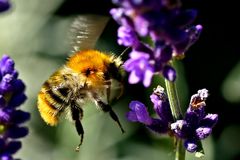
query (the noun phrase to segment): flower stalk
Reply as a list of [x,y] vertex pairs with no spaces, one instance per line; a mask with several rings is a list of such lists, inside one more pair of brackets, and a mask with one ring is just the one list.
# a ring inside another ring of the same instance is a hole
[[183,145],[183,140],[178,138],[175,140],[177,141],[176,144],[176,149],[175,160],[185,160],[185,149]]
[[165,82],[167,93],[169,100],[171,110],[174,120],[177,120],[182,118],[182,114],[180,106],[179,98],[178,97],[177,90],[175,82],[172,82],[166,79],[165,78]]
[[[169,101],[170,105],[170,107],[174,120],[175,121],[183,118],[182,113],[178,96],[176,84],[176,80],[175,82],[170,81],[166,79],[165,80],[165,84]],[[185,160],[185,148],[184,148],[182,139],[176,138],[176,149],[175,160]]]

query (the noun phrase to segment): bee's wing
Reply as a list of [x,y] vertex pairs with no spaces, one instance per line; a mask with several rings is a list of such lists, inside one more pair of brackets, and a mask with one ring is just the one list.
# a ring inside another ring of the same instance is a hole
[[82,16],[78,16],[73,22],[71,26],[70,33],[70,40],[73,52],[76,52],[80,50],[89,49],[93,49],[95,45],[97,40],[100,36],[104,29],[107,23],[109,18],[104,16],[94,15],[80,15]]

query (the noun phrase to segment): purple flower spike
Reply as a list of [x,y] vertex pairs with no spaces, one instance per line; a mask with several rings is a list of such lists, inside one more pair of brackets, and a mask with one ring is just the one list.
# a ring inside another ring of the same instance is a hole
[[154,72],[153,66],[149,63],[149,56],[148,54],[136,51],[132,51],[130,54],[131,59],[127,60],[124,65],[125,70],[131,72],[129,78],[129,83],[131,84],[135,84],[141,81],[143,81],[144,86],[147,87],[151,84],[151,82]]
[[159,117],[160,118],[154,118],[150,117],[146,107],[145,105],[138,101],[132,101],[129,106],[130,107],[130,111],[127,114],[127,119],[134,122],[139,122],[145,124],[147,128],[153,131],[161,134],[166,133],[168,133],[169,129],[169,125],[173,122],[173,118],[171,114],[168,101],[166,96],[164,92],[164,89],[160,86],[158,86],[150,97],[152,102],[153,102],[155,112],[156,112]]
[[145,105],[138,101],[133,101],[129,104],[129,109],[130,107],[131,111],[127,113],[127,116],[128,120],[135,122],[137,122],[137,121],[147,125],[150,125],[152,122],[152,118],[150,117],[146,107],[145,106]]
[[13,139],[22,138],[28,134],[28,129],[22,126],[23,123],[30,119],[30,114],[19,109],[17,110],[16,108],[23,104],[26,99],[26,96],[24,92],[25,86],[23,82],[19,79],[17,79],[18,73],[14,68],[14,62],[8,55],[4,55],[0,61],[0,123],[1,127],[0,128],[0,160],[11,160],[15,159],[11,156],[14,154],[21,148],[21,142]]
[[[167,96],[164,91],[165,90],[161,86],[157,86],[154,90],[150,97],[153,104],[154,109],[159,118],[154,118],[150,117],[145,105],[138,101],[132,101],[129,106],[131,110],[127,113],[127,117],[130,121],[143,123],[149,129],[155,132],[160,134],[169,133],[173,134],[177,137],[184,140],[184,145],[187,151],[194,152],[198,151],[201,147],[200,141],[208,137],[212,132],[213,127],[214,127],[218,120],[218,114],[205,114],[205,105],[206,107],[205,101],[208,96],[208,90],[204,89],[198,91],[196,95],[195,93],[191,98],[190,104],[185,115],[185,117],[174,122]],[[193,107],[195,104],[195,108]]]
[[206,138],[211,134],[213,128],[217,122],[218,120],[218,115],[216,114],[207,114],[206,116],[205,109],[206,104],[205,101],[208,96],[208,90],[206,89],[202,89],[197,92],[197,94],[194,94],[191,98],[190,104],[185,116],[183,120],[179,120],[176,122],[171,124],[171,128],[174,133],[180,138],[186,139],[185,140],[185,148],[190,152],[194,152],[197,150],[199,143],[197,143],[197,142]]
[[[126,71],[130,72],[129,83],[134,84],[142,80],[145,87],[149,87],[151,83],[151,78],[154,73],[162,73],[164,77],[170,81],[176,81],[176,73],[174,69],[169,66],[169,62],[176,56],[183,57],[184,53],[188,50],[191,45],[195,43],[199,36],[202,29],[201,25],[194,26],[192,24],[197,15],[197,11],[193,9],[182,9],[181,1],[174,1],[174,2],[165,0],[163,1],[132,0],[130,1],[124,0],[113,0],[114,5],[115,3],[120,8],[114,8],[109,11],[115,21],[120,25],[121,25],[118,30],[118,43],[124,46],[131,47],[133,50],[145,53],[143,50],[137,50],[139,43],[148,44],[141,41],[144,39],[149,39],[154,45],[150,46],[151,52],[147,52],[150,58],[140,59],[133,59],[131,55],[127,63],[134,61],[131,65],[132,70],[125,66]],[[160,45],[158,45],[160,41]]]
[[2,12],[7,11],[10,7],[10,5],[9,0],[0,0],[0,12]]

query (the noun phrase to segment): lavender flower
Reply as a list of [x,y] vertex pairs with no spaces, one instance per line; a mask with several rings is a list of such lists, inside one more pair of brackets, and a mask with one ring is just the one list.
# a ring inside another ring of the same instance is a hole
[[187,151],[192,152],[198,151],[197,150],[199,146],[199,141],[204,139],[208,137],[211,133],[213,128],[217,122],[218,120],[218,115],[216,114],[206,114],[205,111],[205,105],[206,107],[205,101],[208,96],[208,91],[205,89],[201,89],[203,90],[199,90],[197,94],[194,94],[191,98],[190,104],[188,109],[183,120],[178,120],[174,123],[171,124],[171,128],[176,135],[180,138],[184,139],[185,140],[184,145]]
[[10,4],[8,0],[0,0],[0,12],[3,12],[9,9],[10,8]]
[[140,52],[135,50],[130,53],[130,56],[132,58],[126,61],[124,66],[126,70],[126,71],[130,71],[131,73],[129,77],[129,83],[132,84],[140,82],[138,81],[143,81],[144,86],[148,87],[151,83],[151,80],[154,73],[154,69],[152,65],[149,62],[149,55],[143,52]]
[[26,95],[24,94],[25,86],[23,82],[18,78],[18,72],[14,68],[14,62],[8,55],[4,55],[0,61],[0,159],[9,160],[13,159],[12,155],[18,151],[21,147],[21,143],[18,139],[23,137],[28,134],[28,129],[21,125],[30,118],[30,114],[17,108],[26,100]]
[[153,104],[154,109],[159,118],[152,118],[149,114],[145,105],[138,101],[132,101],[129,106],[130,110],[126,115],[128,120],[134,122],[139,122],[145,124],[147,128],[158,133],[174,133],[177,137],[185,140],[184,145],[187,151],[191,152],[195,152],[199,147],[200,141],[208,137],[211,133],[213,128],[217,122],[218,118],[218,114],[205,114],[205,105],[206,107],[205,101],[208,96],[208,91],[205,89],[199,90],[198,93],[192,96],[189,108],[188,109],[184,118],[174,122],[171,112],[169,102],[164,90],[160,85],[154,91],[150,97]]
[[145,124],[147,128],[148,128],[158,133],[167,133],[169,130],[169,126],[173,121],[173,117],[172,117],[169,105],[168,100],[166,96],[162,87],[158,86],[154,91],[150,97],[152,102],[154,106],[154,109],[155,111],[158,116],[158,118],[154,118],[150,117],[150,116],[145,105],[138,101],[132,101],[129,106],[130,107],[130,111],[126,114],[127,119],[130,121],[135,122],[139,122]]
[[[202,29],[202,25],[191,25],[197,14],[196,10],[190,9],[184,11],[181,7],[181,0],[172,2],[164,0],[158,0],[150,1],[144,0],[140,1],[130,0],[113,0],[113,3],[120,7],[111,9],[110,13],[115,21],[121,25],[118,31],[118,43],[127,47],[131,47],[132,51],[130,54],[130,58],[125,64],[125,69],[130,73],[129,82],[133,84],[142,81],[145,87],[147,87],[151,84],[151,80],[154,73],[162,73],[164,77],[170,81],[174,81],[176,78],[176,73],[174,69],[167,64],[176,56],[180,56],[182,57],[187,50],[198,38]],[[145,50],[147,45],[140,40],[145,37],[150,37],[154,45]],[[132,56],[132,54],[136,54],[136,51],[145,56]]]

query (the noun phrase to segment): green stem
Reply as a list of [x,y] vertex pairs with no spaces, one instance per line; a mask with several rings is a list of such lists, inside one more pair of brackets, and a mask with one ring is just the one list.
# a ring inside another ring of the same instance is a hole
[[180,106],[180,104],[177,92],[176,85],[174,82],[169,81],[166,79],[165,78],[165,83],[168,97],[170,104],[170,106],[174,120],[177,120],[182,118],[182,114]]
[[176,149],[175,160],[185,160],[185,149],[183,145],[183,140],[179,139],[177,139],[176,145]]
[[[168,97],[170,104],[171,111],[174,119],[175,121],[179,119],[182,119],[182,112],[180,107],[180,103],[179,100],[176,86],[175,82],[167,81],[169,80],[165,79],[165,83]],[[182,140],[177,138],[176,141],[176,149],[175,160],[185,160],[185,149],[183,145],[183,141]]]

